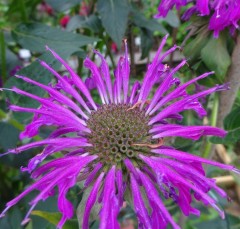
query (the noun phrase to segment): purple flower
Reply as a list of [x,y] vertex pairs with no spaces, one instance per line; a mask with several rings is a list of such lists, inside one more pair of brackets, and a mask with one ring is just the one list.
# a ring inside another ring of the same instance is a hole
[[175,6],[178,10],[183,6],[187,5],[189,3],[195,4],[189,8],[184,14],[182,18],[185,20],[189,20],[192,15],[196,13],[200,16],[210,15],[209,30],[214,30],[214,37],[219,37],[219,32],[228,27],[232,33],[239,27],[238,23],[240,19],[240,0],[193,0],[189,1],[183,0],[162,0],[158,8],[158,14],[154,17],[166,17],[169,11]]
[[20,70],[22,69],[22,66],[17,65],[10,71],[10,75],[13,76]]
[[[91,77],[100,96],[101,104],[97,104],[91,96],[91,91],[77,74],[69,67],[67,63],[52,50],[47,48],[58,61],[63,64],[69,73],[68,77],[62,77],[45,62],[40,61],[41,65],[52,73],[57,79],[56,85],[47,86],[24,76],[16,76],[32,85],[38,86],[47,92],[49,96],[45,98],[39,97],[14,87],[12,91],[20,95],[27,96],[37,101],[42,105],[37,109],[11,105],[9,109],[19,112],[29,112],[34,114],[33,120],[20,135],[21,139],[26,137],[31,138],[38,134],[39,128],[44,125],[56,127],[48,138],[27,144],[11,150],[2,155],[11,153],[17,154],[32,148],[40,147],[44,149],[29,161],[27,168],[22,168],[22,171],[28,171],[35,182],[13,200],[8,203],[1,216],[26,195],[34,190],[38,190],[39,194],[30,202],[31,207],[22,223],[28,222],[30,214],[39,201],[44,200],[58,192],[58,207],[63,216],[57,227],[61,228],[67,220],[74,216],[74,208],[66,196],[68,190],[80,181],[84,181],[84,187],[92,189],[86,202],[82,223],[84,229],[89,227],[89,217],[92,209],[97,201],[102,206],[99,214],[100,228],[119,228],[117,217],[124,200],[128,200],[125,195],[125,191],[130,191],[134,209],[138,218],[140,228],[165,228],[170,223],[175,229],[179,228],[164,205],[163,199],[172,199],[186,216],[190,214],[200,215],[200,211],[191,205],[194,199],[214,207],[223,218],[225,213],[216,205],[216,200],[208,195],[209,190],[214,190],[225,198],[227,194],[220,188],[216,186],[214,179],[206,177],[203,164],[215,166],[225,170],[239,172],[234,166],[219,163],[180,151],[164,144],[163,139],[167,137],[182,137],[197,140],[204,135],[225,136],[226,131],[210,126],[185,126],[173,123],[182,119],[181,111],[192,109],[201,117],[207,113],[198,100],[216,91],[228,89],[227,85],[220,85],[189,95],[186,88],[214,72],[206,73],[181,85],[174,75],[179,69],[186,64],[186,59],[174,68],[162,64],[167,55],[179,47],[175,46],[165,53],[161,52],[168,36],[165,36],[153,61],[149,66],[142,83],[136,81],[130,88],[129,79],[130,70],[127,46],[125,41],[125,54],[119,61],[112,80],[107,63],[99,52],[94,51],[102,60],[100,68],[87,57],[84,62],[85,67],[91,71]],[[63,157],[56,159],[50,159],[50,155],[64,150]],[[145,195],[148,202],[146,207]],[[159,83],[160,78],[164,79]]]

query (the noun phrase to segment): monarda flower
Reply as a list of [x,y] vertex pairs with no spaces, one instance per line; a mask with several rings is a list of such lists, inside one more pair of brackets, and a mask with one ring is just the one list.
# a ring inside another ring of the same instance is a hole
[[154,17],[166,17],[169,11],[175,6],[179,10],[183,6],[185,6],[190,3],[194,4],[184,13],[182,18],[187,21],[192,15],[196,13],[200,16],[206,16],[210,15],[209,30],[214,30],[214,37],[219,37],[219,32],[228,27],[232,33],[239,27],[238,23],[240,19],[240,0],[193,0],[189,1],[185,0],[162,0],[158,8],[158,14]]
[[[39,201],[44,200],[58,192],[58,209],[63,214],[57,228],[62,228],[66,220],[74,216],[74,208],[66,196],[70,188],[80,181],[84,181],[84,187],[90,189],[90,193],[86,202],[82,223],[82,228],[89,228],[89,217],[92,209],[97,201],[102,206],[99,214],[100,228],[120,228],[117,217],[125,200],[132,202],[138,219],[139,228],[166,228],[169,223],[175,229],[180,228],[172,218],[164,204],[164,199],[172,199],[186,216],[190,214],[200,215],[200,211],[192,206],[193,198],[216,209],[223,218],[225,213],[217,206],[216,200],[208,195],[209,190],[214,190],[224,198],[227,194],[220,188],[216,186],[214,179],[207,178],[204,171],[203,164],[215,166],[225,170],[239,172],[234,166],[219,163],[172,148],[164,143],[164,137],[179,137],[197,140],[202,136],[211,135],[222,137],[227,133],[223,130],[209,126],[184,126],[179,124],[182,118],[181,112],[185,110],[193,110],[201,117],[207,113],[198,100],[214,92],[228,89],[228,85],[218,85],[212,88],[193,94],[187,94],[187,87],[208,76],[213,72],[206,73],[183,84],[178,79],[174,77],[178,70],[186,64],[186,60],[182,60],[174,69],[163,64],[164,59],[172,52],[179,47],[175,46],[164,53],[161,52],[168,36],[164,36],[154,60],[149,66],[142,82],[136,81],[131,87],[129,79],[130,70],[127,45],[125,40],[125,55],[120,58],[112,80],[106,61],[98,51],[94,51],[96,55],[100,57],[102,62],[99,67],[87,57],[83,65],[91,71],[91,78],[100,97],[101,104],[96,102],[91,95],[91,91],[82,80],[57,53],[47,47],[52,54],[69,72],[69,76],[62,76],[41,59],[40,64],[54,75],[57,80],[56,85],[47,86],[24,76],[16,76],[32,85],[38,86],[48,93],[48,98],[42,98],[15,87],[11,89],[14,93],[32,98],[41,104],[38,109],[11,105],[10,110],[18,112],[29,112],[34,114],[33,120],[20,135],[21,140],[26,137],[31,138],[38,134],[39,128],[44,125],[56,127],[48,138],[9,150],[6,154],[18,154],[32,148],[43,147],[42,151],[30,160],[27,167],[21,169],[30,173],[35,182],[14,199],[7,203],[6,207],[1,216],[9,209],[33,190],[38,190],[39,194],[30,202],[31,207],[22,223],[28,222],[30,214]],[[57,159],[50,159],[55,152],[63,152],[62,157]]]

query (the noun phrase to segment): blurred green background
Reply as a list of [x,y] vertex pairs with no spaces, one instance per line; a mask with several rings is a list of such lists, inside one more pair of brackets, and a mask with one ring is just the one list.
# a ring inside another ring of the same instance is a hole
[[[202,88],[224,83],[232,62],[231,56],[234,49],[237,34],[231,38],[228,32],[223,31],[218,39],[214,39],[211,33],[207,29],[208,18],[203,18],[194,17],[188,22],[181,21],[182,11],[172,10],[165,19],[154,19],[159,1],[145,0],[48,0],[0,0],[0,88],[10,88],[14,85],[29,92],[39,95],[44,97],[44,91],[15,78],[15,74],[24,75],[45,84],[51,83],[54,79],[51,74],[41,67],[36,60],[41,59],[45,61],[58,71],[64,74],[64,70],[45,50],[46,44],[61,55],[75,70],[84,79],[90,75],[83,67],[83,58],[88,55],[93,61],[99,61],[91,50],[96,49],[103,53],[113,71],[120,56],[123,52],[122,45],[122,39],[127,37],[129,48],[132,79],[142,79],[147,66],[151,61],[163,36],[169,34],[166,49],[177,43],[182,48],[170,55],[166,62],[170,66],[176,65],[185,56],[190,64],[179,71],[178,76],[184,82],[206,71],[216,71],[214,76],[200,82],[201,84],[188,89],[193,92]],[[228,131],[228,135],[223,139],[213,138],[203,138],[196,142],[179,138],[169,139],[169,143],[177,148],[222,162],[235,164],[239,169],[240,147],[240,93],[238,92],[231,110],[227,115],[223,123],[217,124],[218,114],[224,107],[219,106],[219,101],[221,94],[212,95],[206,98],[203,102],[208,111],[208,116],[201,120],[191,112],[185,112],[183,121],[185,125],[202,124],[221,125]],[[217,178],[217,183],[226,190],[229,196],[228,200],[222,199],[211,191],[210,195],[217,199],[227,215],[223,221],[215,211],[199,204],[195,203],[202,212],[201,217],[184,217],[176,206],[170,200],[166,201],[166,205],[178,223],[185,229],[240,229],[240,178],[234,175],[215,168],[206,168],[208,176]],[[0,91],[0,153],[4,153],[9,149],[26,143],[31,140],[19,141],[19,134],[32,118],[31,114],[13,113],[7,109],[9,104],[16,104],[22,106],[35,107],[39,105],[28,98],[24,98],[9,91]],[[26,186],[32,182],[28,174],[20,171],[20,166],[26,166],[28,159],[40,151],[36,149],[16,155],[10,155],[0,158],[0,210],[4,209],[5,204],[24,190]],[[25,228],[32,229],[55,228],[60,216],[57,209],[56,197],[52,197],[45,202],[38,204],[32,215],[32,220]],[[4,218],[0,219],[0,229],[14,229],[23,228],[20,224],[29,207],[28,203],[35,194],[32,193],[9,211]],[[122,228],[128,229],[137,227],[135,214],[130,207],[125,206],[118,217]],[[81,186],[77,186],[70,190],[69,197],[76,209],[82,199]],[[75,218],[67,222],[64,228],[78,228],[77,215]],[[42,128],[38,138],[46,137],[50,131],[47,127]],[[92,223],[91,228],[98,228],[98,221]]]

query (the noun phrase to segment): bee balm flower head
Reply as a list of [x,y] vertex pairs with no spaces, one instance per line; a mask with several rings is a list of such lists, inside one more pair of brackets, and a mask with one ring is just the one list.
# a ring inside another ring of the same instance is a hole
[[169,11],[175,6],[178,10],[183,6],[185,6],[190,3],[194,4],[187,10],[186,10],[182,18],[185,20],[187,20],[195,13],[200,16],[206,16],[210,15],[209,30],[214,30],[214,37],[218,37],[220,32],[226,28],[229,28],[231,33],[232,33],[239,28],[238,24],[240,19],[240,0],[194,0],[190,1],[182,0],[161,0],[158,9],[158,14],[154,17],[166,17]]
[[[39,194],[30,202],[31,207],[23,221],[25,224],[29,219],[29,215],[38,202],[46,199],[54,193],[55,187],[58,187],[58,209],[63,214],[57,228],[62,228],[66,220],[70,219],[74,213],[74,208],[66,197],[67,192],[79,181],[84,181],[85,187],[92,189],[86,202],[82,228],[88,228],[90,212],[96,202],[100,203],[101,207],[99,214],[100,228],[119,228],[117,217],[124,200],[126,190],[130,191],[140,228],[165,228],[170,223],[174,229],[179,228],[164,205],[163,198],[173,200],[185,215],[193,214],[199,215],[200,211],[192,206],[193,198],[213,207],[224,217],[224,213],[217,205],[216,200],[207,195],[211,188],[226,198],[226,193],[216,185],[213,179],[207,178],[202,165],[207,164],[231,171],[238,171],[232,166],[212,161],[175,149],[164,144],[164,138],[177,136],[197,140],[204,135],[224,136],[226,131],[210,126],[185,126],[172,123],[182,119],[181,112],[185,110],[193,110],[201,117],[207,114],[205,110],[201,105],[199,99],[214,92],[227,89],[227,85],[220,85],[189,95],[186,90],[187,87],[213,73],[206,73],[183,84],[175,77],[175,73],[187,63],[185,59],[174,68],[170,68],[162,63],[166,57],[179,47],[175,46],[164,53],[161,52],[168,36],[164,36],[153,62],[149,66],[142,82],[136,81],[131,87],[129,83],[130,68],[126,41],[125,45],[125,55],[120,58],[112,80],[107,63],[101,54],[95,51],[102,61],[99,67],[87,57],[84,62],[85,67],[91,71],[91,78],[99,94],[101,103],[97,103],[91,96],[91,91],[77,74],[70,68],[66,62],[51,49],[47,48],[58,61],[63,64],[69,73],[69,77],[63,77],[46,63],[40,60],[40,64],[56,77],[57,83],[53,86],[47,86],[24,76],[16,76],[28,83],[40,87],[48,93],[48,98],[42,98],[19,89],[15,87],[11,89],[15,93],[32,98],[40,103],[40,107],[36,109],[11,105],[10,109],[17,112],[30,112],[34,114],[33,120],[19,136],[31,138],[38,134],[38,130],[42,125],[54,126],[55,130],[45,139],[21,146],[6,153],[18,154],[30,148],[43,147],[42,151],[31,159],[27,167],[21,169],[30,173],[35,182],[13,200],[8,203],[1,216],[26,195],[34,190],[38,190]],[[61,158],[48,160],[50,155],[61,151],[65,152]],[[143,200],[143,196],[147,197],[148,204]],[[49,161],[41,164],[45,160]]]

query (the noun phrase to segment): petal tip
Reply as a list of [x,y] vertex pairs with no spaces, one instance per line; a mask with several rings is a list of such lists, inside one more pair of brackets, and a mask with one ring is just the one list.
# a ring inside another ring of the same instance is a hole
[[30,218],[28,218],[24,219],[21,223],[21,226],[23,226],[29,223],[31,220]]

